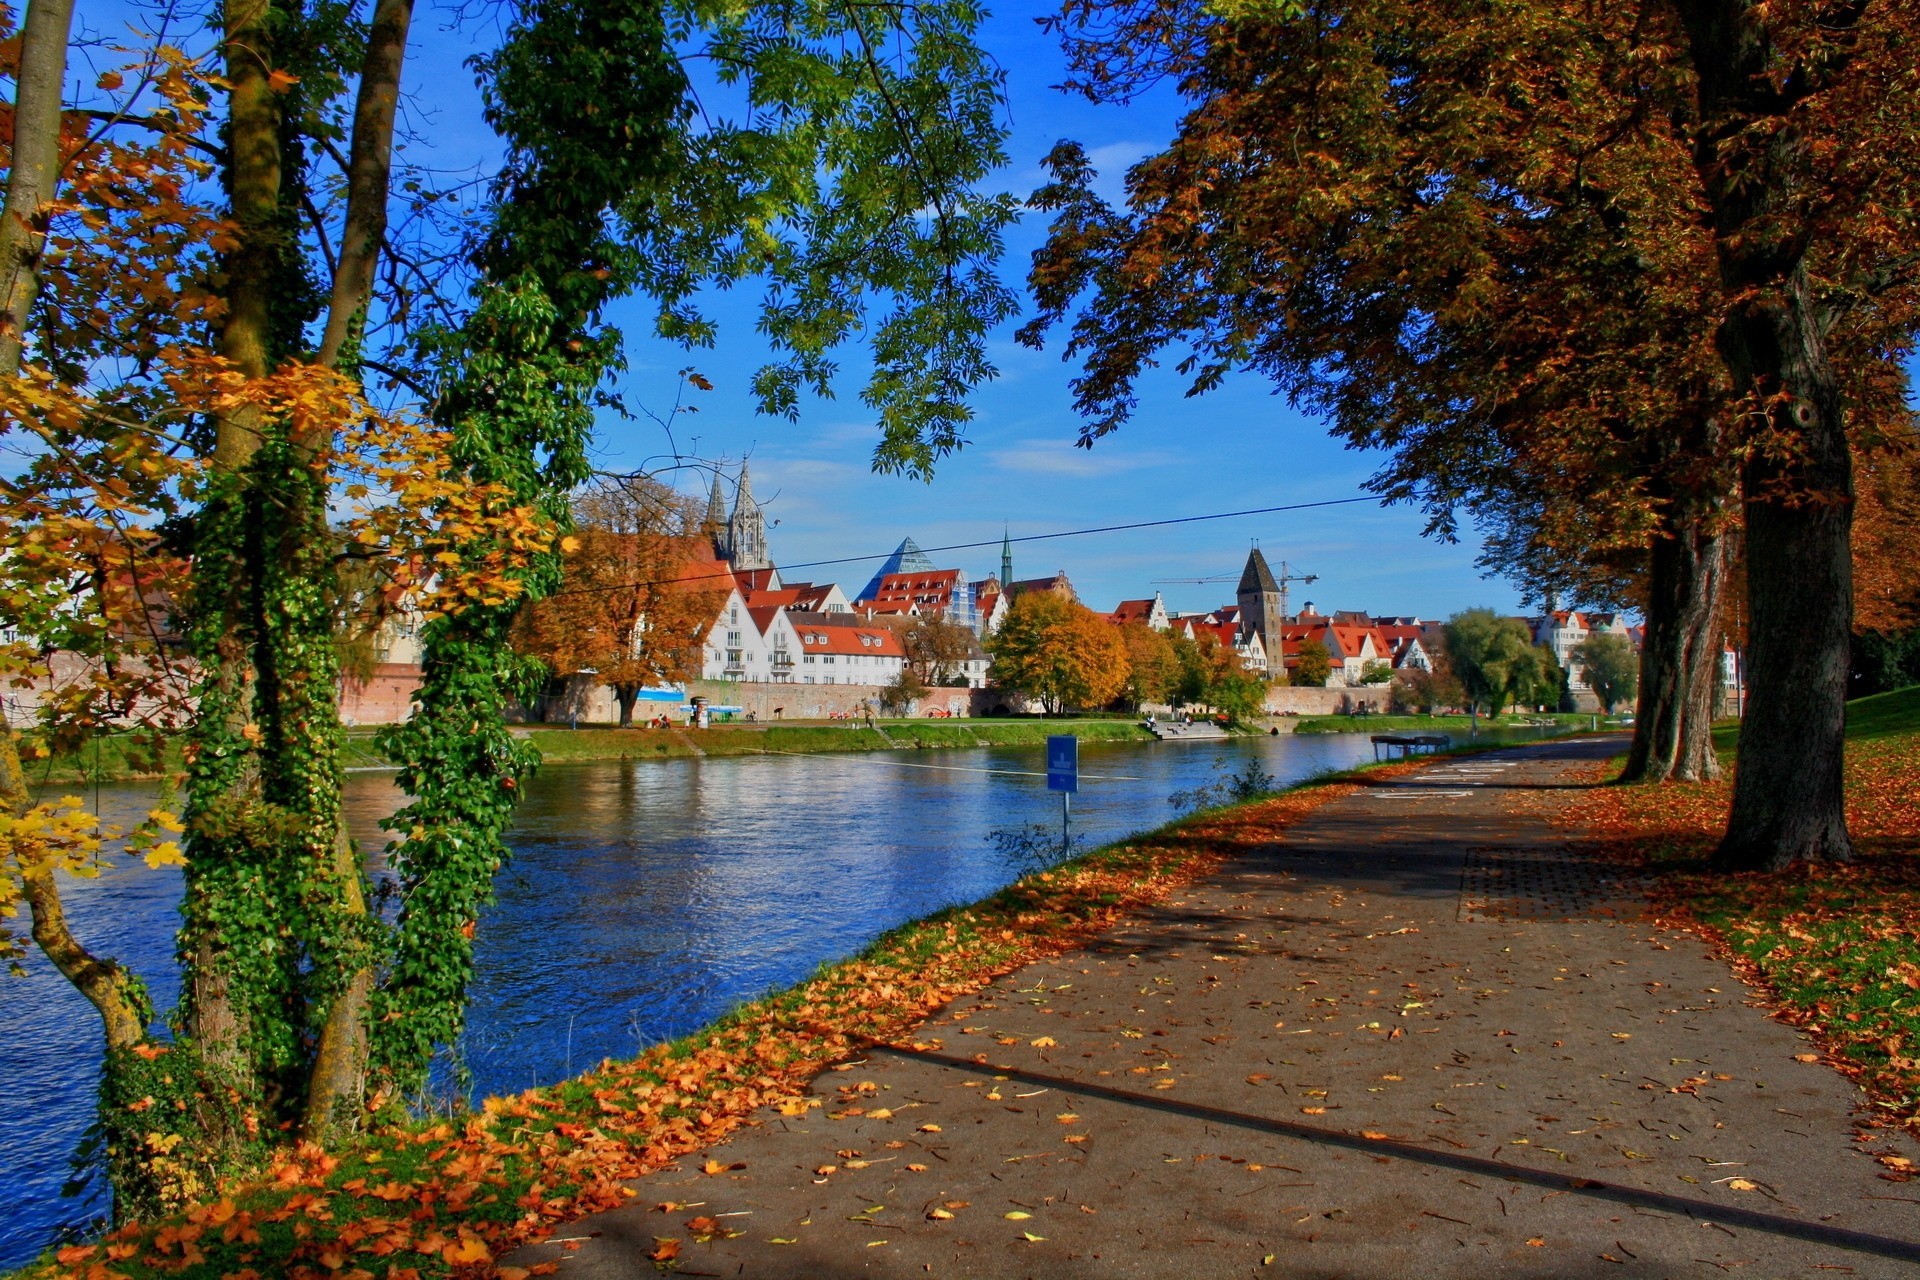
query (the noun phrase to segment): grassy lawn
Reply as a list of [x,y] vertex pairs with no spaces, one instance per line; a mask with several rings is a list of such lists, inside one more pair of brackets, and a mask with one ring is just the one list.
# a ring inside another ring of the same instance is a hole
[[[1470,732],[1473,722],[1467,715],[1415,715],[1320,716],[1299,718],[1293,727],[1296,734],[1419,732],[1435,732],[1462,735]],[[1481,717],[1478,722],[1480,729],[1486,729],[1549,722],[1565,727],[1582,728],[1592,724],[1593,717],[1586,714],[1557,714],[1510,715],[1497,720]]]
[[[1920,1126],[1920,686],[1849,704],[1846,782],[1848,818],[1859,856],[1851,865],[1796,869],[1781,875],[1714,875],[1705,865],[1725,821],[1731,781],[1697,785],[1603,788],[1590,792],[1562,816],[1567,825],[1601,831],[1618,849],[1656,871],[1660,907],[1715,939],[1745,976],[1772,992],[1784,1016],[1813,1032],[1835,1064],[1868,1089],[1873,1107],[1888,1120]],[[1890,1155],[1893,1177],[1905,1177],[1908,1168]]]

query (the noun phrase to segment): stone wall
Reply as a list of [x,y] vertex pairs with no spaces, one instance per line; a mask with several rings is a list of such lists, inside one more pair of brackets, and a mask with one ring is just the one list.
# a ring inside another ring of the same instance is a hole
[[348,678],[342,681],[340,707],[342,723],[348,726],[399,723],[409,718],[413,696],[421,684],[420,668],[415,664],[378,664],[369,678],[364,681]]
[[[710,705],[741,707],[741,716],[750,713],[760,722],[862,717],[869,707],[879,715],[884,688],[876,685],[818,684],[695,680],[685,684],[688,697],[704,697]],[[565,693],[544,699],[542,705],[525,710],[520,718],[560,724],[576,714],[580,723],[611,724],[617,722],[618,709],[610,689],[585,676],[568,681]],[[989,708],[1009,701],[994,690],[934,689],[915,703],[912,714],[920,718],[935,710],[957,718],[985,714]],[[633,710],[637,721],[664,714],[676,720],[683,719],[682,703],[641,702]]]
[[1374,713],[1385,713],[1391,705],[1391,690],[1386,686],[1344,687],[1269,686],[1265,706],[1270,715],[1318,716],[1350,713],[1363,707]]

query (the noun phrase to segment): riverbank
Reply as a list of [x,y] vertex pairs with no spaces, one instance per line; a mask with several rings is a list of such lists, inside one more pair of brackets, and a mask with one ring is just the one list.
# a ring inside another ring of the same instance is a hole
[[[541,750],[544,762],[553,764],[630,759],[643,760],[947,748],[1043,745],[1049,735],[1068,733],[1087,741],[1153,742],[1154,738],[1137,720],[1112,718],[915,720],[882,718],[870,729],[861,723],[733,724],[698,730],[678,726],[665,729],[522,727],[519,732]],[[170,740],[158,749],[127,734],[97,739],[79,753],[29,762],[29,781],[37,788],[151,780],[177,776],[185,769],[178,740]],[[381,770],[395,767],[375,748],[371,729],[349,730],[342,754],[343,766],[350,770]]]
[[1111,719],[981,719],[957,720],[880,719],[870,729],[859,723],[791,725],[729,725],[703,729],[586,729],[536,728],[525,733],[549,764],[626,759],[660,759],[777,754],[794,754],[1004,746],[1042,746],[1049,735],[1071,734],[1085,741],[1152,742],[1154,737],[1136,721]]
[[[1713,873],[1708,861],[1722,831],[1731,799],[1735,725],[1715,730],[1727,776],[1716,783],[1598,788],[1586,792],[1557,816],[1563,827],[1604,833],[1613,855],[1637,865],[1652,877],[1655,899],[1667,919],[1703,934],[1743,977],[1763,990],[1781,1018],[1813,1034],[1827,1062],[1850,1076],[1866,1091],[1878,1119],[1920,1133],[1920,969],[1915,946],[1920,940],[1920,686],[1849,703],[1845,771],[1847,817],[1857,856],[1851,864],[1815,866],[1780,875]],[[1904,1181],[1914,1176],[1914,1164],[1904,1156],[1891,1156],[1886,1177]],[[1592,771],[1596,780],[1618,772],[1615,762]]]
[[[620,1182],[728,1133],[757,1108],[772,1104],[807,1110],[806,1084],[823,1066],[844,1056],[854,1035],[901,1035],[929,1010],[1031,960],[1075,945],[1238,853],[1265,846],[1301,815],[1354,789],[1352,780],[1371,769],[1310,782],[1275,799],[1188,819],[1035,874],[973,905],[942,911],[884,935],[851,960],[823,967],[810,981],[745,1006],[705,1030],[560,1085],[489,1103],[471,1118],[390,1128],[331,1158],[293,1157],[267,1177],[179,1220],[114,1235],[115,1269],[130,1275],[159,1274],[194,1250],[209,1275],[251,1268],[269,1275],[333,1259],[383,1275],[391,1265],[439,1275],[484,1260],[561,1222],[624,1200]],[[83,1275],[104,1253],[72,1248],[35,1274]]]
[[1293,721],[1292,732],[1299,734],[1414,732],[1446,733],[1458,742],[1465,742],[1474,732],[1487,733],[1495,730],[1532,727],[1555,727],[1571,730],[1590,728],[1596,717],[1582,713],[1553,713],[1549,714],[1509,715],[1497,720],[1481,717],[1477,721],[1466,715],[1342,715],[1301,717]]

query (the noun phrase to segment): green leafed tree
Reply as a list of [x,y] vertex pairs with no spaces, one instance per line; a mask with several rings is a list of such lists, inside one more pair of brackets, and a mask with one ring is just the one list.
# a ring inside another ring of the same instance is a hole
[[1572,651],[1571,658],[1583,669],[1585,682],[1599,700],[1607,713],[1612,714],[1617,707],[1632,702],[1638,693],[1639,659],[1627,637],[1607,632],[1597,632],[1588,636]]
[[1289,674],[1292,683],[1309,687],[1324,687],[1332,672],[1332,658],[1325,645],[1318,640],[1306,639],[1300,644],[1295,663]]
[[1518,693],[1531,692],[1541,673],[1527,624],[1517,618],[1503,617],[1490,609],[1478,608],[1455,613],[1446,623],[1444,635],[1451,672],[1463,690],[1470,705],[1496,718]]

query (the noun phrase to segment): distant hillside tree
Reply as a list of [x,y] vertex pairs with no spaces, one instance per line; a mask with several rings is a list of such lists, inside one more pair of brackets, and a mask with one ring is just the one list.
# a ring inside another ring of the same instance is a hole
[[1584,667],[1586,682],[1609,715],[1618,705],[1632,701],[1637,696],[1639,660],[1630,642],[1623,636],[1605,632],[1590,635],[1573,650],[1572,658]]
[[1128,672],[1126,647],[1113,626],[1099,615],[1062,596],[1047,592],[1028,592],[1014,601],[992,642],[990,679],[997,685],[1040,699],[1048,714],[1057,714],[1067,706],[1096,707],[1110,702],[1122,692]]
[[638,476],[594,483],[577,494],[572,505],[576,533],[564,543],[563,587],[523,612],[515,629],[515,648],[544,662],[556,676],[591,674],[613,691],[621,728],[631,727],[635,701],[643,687],[695,678],[699,674],[704,638],[726,597],[720,577],[703,580],[689,571],[703,556],[699,509],[663,484]]

